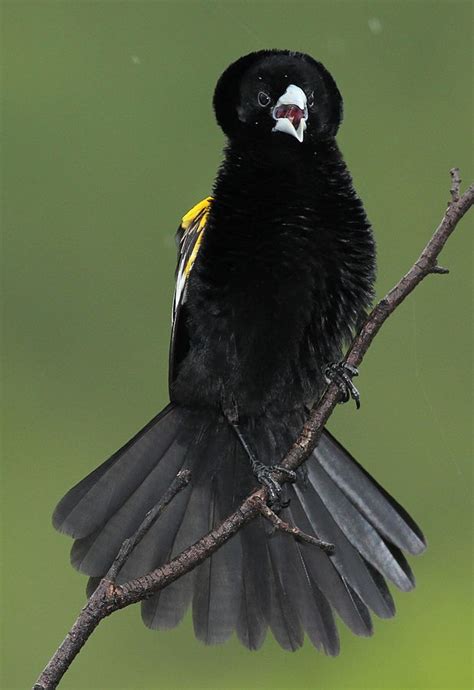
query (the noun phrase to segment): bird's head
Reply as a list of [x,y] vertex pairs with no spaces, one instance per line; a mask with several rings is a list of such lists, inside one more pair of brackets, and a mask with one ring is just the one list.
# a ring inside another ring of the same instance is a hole
[[323,65],[304,53],[281,50],[262,50],[245,56],[230,65],[218,80],[214,96],[214,107],[218,123],[230,140],[241,139],[264,141],[276,146],[293,142],[295,146],[315,144],[318,140],[334,137],[342,119],[342,98],[332,77]]

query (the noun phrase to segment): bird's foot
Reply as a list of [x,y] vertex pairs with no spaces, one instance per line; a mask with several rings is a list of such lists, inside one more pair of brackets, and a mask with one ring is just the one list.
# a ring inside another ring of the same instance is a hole
[[355,402],[357,410],[360,408],[360,395],[358,390],[352,381],[353,377],[358,376],[358,370],[354,367],[344,362],[340,362],[329,365],[324,372],[328,383],[335,382],[338,386],[343,396],[341,402],[344,403],[348,402],[352,398]]
[[289,505],[289,501],[283,503],[281,500],[282,485],[275,479],[275,473],[280,472],[286,477],[287,481],[293,482],[296,481],[296,473],[293,471],[278,465],[268,466],[258,461],[254,460],[252,463],[252,470],[259,483],[267,489],[268,493],[269,502],[272,506],[275,512],[278,512]]
[[276,513],[289,505],[289,502],[282,502],[281,497],[282,487],[279,481],[275,478],[275,474],[279,472],[285,477],[286,481],[292,482],[296,481],[297,476],[295,472],[282,466],[278,465],[268,466],[258,461],[256,456],[235,418],[227,416],[228,419],[239,439],[243,449],[250,461],[253,473],[261,485],[267,489],[268,495],[268,502]]

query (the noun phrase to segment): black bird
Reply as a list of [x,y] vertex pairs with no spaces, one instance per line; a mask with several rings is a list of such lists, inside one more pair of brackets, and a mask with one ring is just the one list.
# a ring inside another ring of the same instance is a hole
[[268,486],[272,500],[281,502],[282,518],[335,545],[333,555],[272,529],[262,517],[251,522],[203,564],[142,604],[143,621],[152,628],[171,628],[179,623],[191,603],[196,637],[207,643],[221,643],[235,631],[245,647],[258,649],[269,627],[282,648],[294,650],[302,645],[305,631],[315,646],[334,656],[339,648],[334,612],[359,636],[372,634],[370,611],[383,618],[394,616],[394,604],[385,580],[408,592],[415,582],[403,552],[418,554],[426,547],[422,533],[409,515],[351,456],[326,430],[296,484],[276,485],[268,468],[277,465],[296,437],[312,404],[325,389],[327,367],[341,360],[344,348],[372,301],[375,270],[375,246],[371,229],[335,139],[342,117],[342,98],[326,67],[306,54],[283,50],[262,50],[238,59],[219,78],[214,97],[215,118],[227,137],[224,159],[215,181],[213,193],[184,216],[177,235],[179,257],[174,305],[169,378],[170,404],[119,451],[68,492],[54,511],[54,527],[73,536],[72,565],[91,577],[89,589],[106,573],[123,540],[133,532],[182,467],[191,469],[192,480],[137,546],[121,572],[119,582],[142,575],[173,557],[225,518],[259,482]]

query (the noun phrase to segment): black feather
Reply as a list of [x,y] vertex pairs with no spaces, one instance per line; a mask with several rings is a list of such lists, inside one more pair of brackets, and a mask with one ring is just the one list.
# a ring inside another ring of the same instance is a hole
[[315,463],[309,465],[308,470],[309,480],[318,491],[326,507],[342,531],[363,557],[375,567],[382,574],[404,591],[412,589],[412,583],[394,557],[381,536],[372,526],[357,510],[333,482],[321,467]]
[[[331,655],[337,655],[339,651],[339,640],[331,609],[318,584],[318,573],[307,568],[305,560],[302,555],[302,549],[291,535],[275,535],[274,539],[280,542],[285,565],[282,569],[291,606],[297,612],[302,625],[313,645]],[[284,511],[282,516],[284,520],[291,519],[291,511]]]
[[289,651],[294,651],[303,645],[304,633],[298,610],[294,605],[296,594],[294,581],[289,577],[294,564],[286,558],[286,547],[290,539],[287,535],[275,534],[266,540],[270,574],[269,583],[270,597],[269,625],[276,640],[283,648]]
[[[335,567],[331,558],[324,551],[309,544],[299,543],[298,547],[307,572],[318,585],[322,592],[341,617],[346,624],[355,634],[367,636],[372,634],[373,629],[369,611],[352,588],[348,584]],[[313,536],[317,536],[314,531],[302,505],[293,491],[289,512],[291,521],[304,532]]]
[[[234,631],[239,613],[242,571],[242,557],[239,533],[199,566],[196,577],[196,583],[193,601],[193,620],[195,633],[198,639],[208,644],[224,642]],[[237,468],[234,438],[230,437],[231,430],[224,425],[208,452],[208,464],[214,469],[203,480],[209,491],[206,509],[207,523],[204,532],[212,530],[230,513],[234,506],[235,471],[242,468],[242,459],[239,454]]]
[[335,552],[330,558],[339,573],[357,593],[363,602],[375,612],[379,617],[386,618],[392,617],[395,611],[392,603],[388,602],[374,580],[363,559],[359,553],[350,542],[340,528],[313,487],[308,488],[304,490],[296,485],[295,489],[313,529],[316,536],[335,545]]
[[[70,490],[57,505],[53,515],[53,524],[55,528],[77,539],[89,535],[107,520],[142,482],[147,473],[154,469],[157,461],[176,438],[182,418],[173,406],[169,405],[109,459]],[[166,424],[160,424],[166,418]]]
[[332,479],[362,513],[384,537],[400,548],[416,555],[422,552],[426,546],[423,534],[418,526],[405,510],[368,474],[328,431],[325,431],[315,452],[315,457]]
[[262,518],[258,518],[254,522],[245,526],[240,533],[242,548],[242,565],[241,598],[239,615],[236,628],[239,639],[248,649],[255,650],[260,648],[264,641],[270,618],[270,601],[272,576],[266,542],[267,538]]

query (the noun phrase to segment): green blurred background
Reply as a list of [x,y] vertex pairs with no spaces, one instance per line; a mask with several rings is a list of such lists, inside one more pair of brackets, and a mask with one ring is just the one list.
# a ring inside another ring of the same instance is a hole
[[[49,515],[64,492],[131,436],[167,402],[167,359],[175,254],[173,234],[182,213],[209,192],[224,142],[210,109],[214,83],[227,64],[244,53],[264,47],[287,47],[309,52],[330,67],[345,98],[345,120],[339,140],[377,233],[379,257],[378,295],[382,295],[412,263],[442,215],[448,196],[450,167],[459,165],[465,181],[472,177],[471,2],[85,2],[17,2],[2,3],[4,90],[3,234],[4,379],[2,688],[29,688],[83,605],[85,580],[68,563],[69,540],[53,531]],[[155,633],[142,626],[137,606],[106,619],[74,663],[61,687],[72,690],[147,689],[392,689],[470,688],[472,567],[470,534],[472,371],[470,218],[464,220],[441,258],[452,274],[428,279],[385,326],[361,369],[362,410],[340,406],[331,420],[331,429],[420,521],[430,542],[427,553],[413,562],[419,586],[411,595],[395,594],[399,613],[393,621],[377,622],[373,639],[357,639],[342,629],[342,655],[336,660],[321,656],[308,644],[294,655],[281,651],[270,636],[260,653],[248,653],[234,640],[220,648],[206,648],[194,639],[190,619],[172,633]]]

